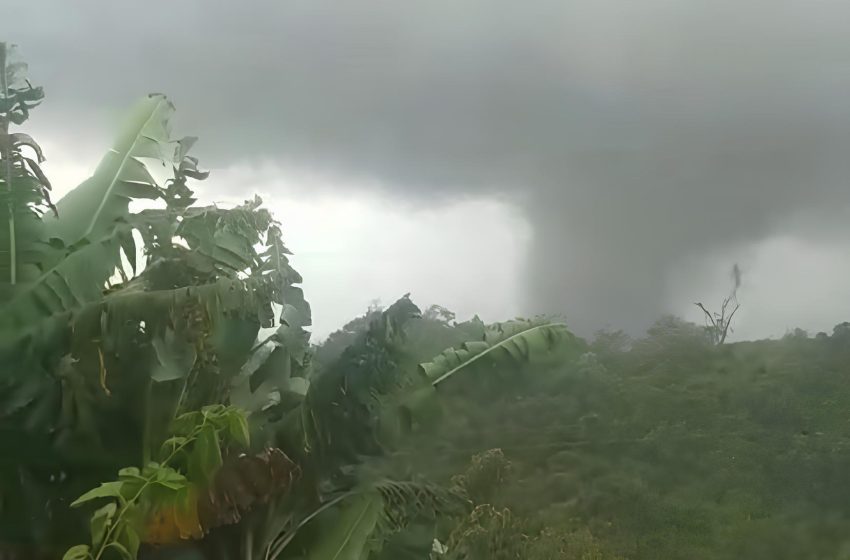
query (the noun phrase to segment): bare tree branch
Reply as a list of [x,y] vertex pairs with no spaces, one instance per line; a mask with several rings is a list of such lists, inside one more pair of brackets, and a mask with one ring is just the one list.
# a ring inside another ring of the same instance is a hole
[[[741,284],[741,271],[736,262],[732,269],[733,287],[731,292],[721,303],[720,312],[711,313],[702,303],[695,303],[704,313],[706,320],[706,327],[711,335],[713,342],[718,345],[724,344],[731,327],[732,320],[740,305],[737,300],[737,291]],[[728,311],[734,302],[734,308],[729,314]]]

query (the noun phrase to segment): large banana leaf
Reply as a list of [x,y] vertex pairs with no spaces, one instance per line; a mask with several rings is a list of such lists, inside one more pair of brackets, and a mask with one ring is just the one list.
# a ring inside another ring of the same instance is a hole
[[329,530],[325,532],[315,547],[310,550],[307,556],[307,560],[362,560],[371,536],[376,529],[384,509],[384,503],[379,494],[372,493],[358,495],[354,497],[338,511],[333,512],[332,520],[326,521]]
[[453,379],[468,380],[473,377],[477,391],[493,381],[510,379],[532,366],[542,366],[567,362],[578,357],[583,350],[583,342],[572,334],[564,324],[534,321],[518,320],[486,326],[481,340],[467,342],[455,348],[448,348],[429,362],[418,364],[419,377],[412,386],[385,396],[379,409],[378,436],[382,444],[391,446],[402,440],[418,425],[428,425],[436,422],[443,411],[437,395],[438,389]]
[[111,234],[96,242],[85,244],[43,271],[39,276],[28,283],[21,285],[8,303],[0,308],[0,328],[20,328],[54,314],[77,309],[88,303],[100,300],[103,296],[103,285],[121,264],[121,246],[129,234],[126,230],[116,229]]
[[380,552],[387,538],[418,523],[435,520],[438,515],[462,511],[469,506],[466,498],[455,489],[449,489],[425,483],[405,482],[383,480],[370,483],[364,483],[351,491],[322,505],[313,513],[308,514],[288,533],[284,533],[271,545],[269,558],[273,559],[286,549],[286,545],[298,536],[299,531],[308,526],[319,530],[308,532],[309,536],[298,544],[306,560],[366,560],[371,554]]
[[[136,250],[129,228],[123,224],[129,217],[129,202],[135,198],[155,198],[160,196],[159,186],[149,166],[162,166],[166,173],[173,172],[176,149],[169,143],[168,120],[174,108],[163,95],[151,95],[139,102],[134,108],[116,143],[103,159],[92,177],[70,192],[59,202],[57,215],[42,217],[36,210],[44,203],[40,180],[21,170],[14,189],[15,198],[3,205],[9,225],[0,236],[0,244],[11,253],[15,249],[15,263],[9,257],[2,259],[10,268],[5,276],[16,277],[16,286],[3,298],[8,302],[0,311],[0,327],[20,328],[52,314],[70,311],[102,298],[104,284],[121,265],[121,249],[134,264]],[[59,238],[66,249],[48,251],[49,245],[40,240]],[[20,264],[32,264],[39,267],[22,268]]]
[[497,367],[502,370],[537,364],[546,360],[562,358],[577,353],[582,343],[561,323],[538,323],[531,321],[515,321],[495,325],[487,329],[483,340],[464,343],[461,347],[447,349],[430,362],[420,364],[420,370],[436,388],[457,374],[481,366]]
[[[102,399],[111,399],[105,390],[117,368],[110,367],[110,361],[122,352],[132,348],[140,365],[139,372],[166,380],[185,376],[188,371],[174,368],[186,360],[174,350],[184,350],[186,345],[173,347],[157,341],[168,342],[171,325],[181,325],[182,317],[192,310],[201,310],[206,316],[215,318],[256,308],[255,294],[249,281],[221,279],[211,284],[158,291],[122,290],[85,305],[73,313],[52,315],[0,340],[0,422],[5,422],[11,414],[19,412],[24,416],[19,422],[46,432],[52,431],[52,414],[43,414],[41,403],[48,409],[51,392],[45,389],[55,382],[54,368],[61,358],[70,353],[83,366],[97,379],[99,363],[101,376],[108,376],[110,380],[103,379]],[[141,325],[150,341],[150,346],[138,344]],[[180,336],[195,336],[184,328]],[[217,328],[223,323],[218,319],[213,328]],[[131,372],[119,370],[125,378]]]
[[45,220],[49,237],[61,239],[67,247],[85,238],[98,239],[108,233],[117,221],[128,217],[130,200],[138,198],[154,199],[160,196],[159,185],[148,165],[161,165],[164,172],[169,173],[174,169],[175,147],[169,143],[169,119],[174,109],[170,101],[163,95],[151,94],[139,102],[133,109],[115,144],[103,158],[92,176],[70,192],[57,203],[58,217]]

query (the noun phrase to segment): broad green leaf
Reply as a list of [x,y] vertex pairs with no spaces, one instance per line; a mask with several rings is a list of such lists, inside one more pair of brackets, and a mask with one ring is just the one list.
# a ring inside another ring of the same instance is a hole
[[151,378],[157,382],[171,381],[185,378],[190,372],[195,363],[196,357],[195,347],[191,341],[187,340],[183,333],[179,333],[167,327],[162,335],[154,337],[151,342],[155,351],[156,361],[151,372]]
[[119,470],[119,478],[140,478],[141,474],[140,470],[136,467],[126,467]]
[[487,364],[520,367],[550,359],[555,359],[576,355],[581,345],[578,339],[563,324],[557,323],[536,324],[532,322],[519,321],[503,325],[498,325],[486,331],[485,340],[466,343],[460,347],[448,349],[429,362],[420,364],[420,371],[437,387],[459,372],[471,370],[476,366]]
[[189,460],[189,473],[190,477],[193,482],[210,483],[215,474],[222,464],[222,458],[221,451],[217,435],[215,430],[211,425],[201,430],[194,444]]
[[227,430],[230,437],[233,441],[244,447],[248,447],[250,443],[250,439],[248,421],[244,414],[237,411],[235,411],[227,416]]
[[434,520],[441,513],[456,514],[468,507],[466,500],[459,494],[437,486],[405,482],[382,481],[372,484],[365,484],[339,499],[339,503],[318,514],[314,520],[319,527],[319,542],[308,547],[307,560],[362,560],[380,549],[385,539],[408,528],[414,523]]
[[331,524],[322,523],[323,530],[321,540],[307,552],[306,560],[363,560],[369,540],[376,528],[384,507],[383,501],[379,495],[373,494],[360,494],[347,501],[334,516]]
[[59,217],[46,220],[49,236],[63,240],[67,246],[86,238],[96,239],[111,231],[117,221],[126,218],[129,214],[128,204],[134,198],[156,198],[160,196],[158,183],[149,169],[149,160],[153,160],[169,172],[173,167],[173,147],[167,145],[169,141],[169,122],[174,107],[164,95],[152,94],[138,102],[132,110],[114,145],[103,158],[92,176],[70,192],[57,203]]
[[101,483],[98,487],[88,491],[71,503],[71,507],[76,507],[92,500],[103,498],[116,498],[123,501],[122,489],[124,485],[124,481],[112,481],[110,482]]
[[120,258],[120,235],[123,230],[116,230],[112,235],[106,236],[94,242],[83,244],[45,270],[36,278],[18,288],[13,299],[0,308],[0,327],[19,328],[33,323],[49,315],[77,309],[88,303],[100,301],[103,297],[103,285],[121,263]]
[[132,231],[133,230],[123,230],[119,232],[119,241],[123,252],[130,266],[130,270],[134,275],[138,272],[137,263],[137,249],[135,240]]
[[162,465],[158,465],[158,466],[153,473],[153,482],[158,485],[173,490],[180,490],[186,487],[188,483],[186,477],[171,467]]
[[134,528],[128,523],[123,526],[121,531],[118,535],[116,541],[122,545],[129,554],[131,558],[135,559],[137,557],[140,544],[140,537]]

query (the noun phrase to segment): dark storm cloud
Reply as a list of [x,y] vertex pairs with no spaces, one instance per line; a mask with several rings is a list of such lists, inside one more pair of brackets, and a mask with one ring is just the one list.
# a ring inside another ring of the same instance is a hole
[[832,226],[850,202],[850,102],[850,6],[846,2],[647,0],[389,2],[371,0],[356,2],[42,2],[3,8],[15,25],[3,29],[7,39],[21,44],[37,81],[47,86],[48,100],[40,118],[84,143],[89,123],[105,121],[135,96],[152,90],[167,92],[178,104],[180,128],[201,135],[200,155],[220,166],[254,157],[378,182],[405,199],[473,193],[507,193],[523,205],[536,233],[528,274],[528,310],[563,310],[584,330],[607,323],[635,328],[645,324],[664,307],[665,271],[680,258],[719,247],[734,247],[787,229],[791,217]]

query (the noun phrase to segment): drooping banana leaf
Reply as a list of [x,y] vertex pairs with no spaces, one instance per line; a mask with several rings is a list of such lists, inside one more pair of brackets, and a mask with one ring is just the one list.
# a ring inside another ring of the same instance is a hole
[[[0,341],[0,423],[7,427],[39,434],[54,434],[60,424],[68,425],[63,416],[66,410],[73,415],[73,438],[84,427],[79,419],[98,415],[124,402],[122,414],[140,402],[139,393],[132,388],[142,386],[150,380],[181,384],[193,365],[195,344],[206,336],[184,318],[199,312],[205,317],[220,317],[227,313],[235,315],[257,307],[249,282],[222,279],[214,284],[153,292],[121,290],[72,312],[52,315],[19,331],[6,331]],[[79,399],[65,407],[63,399],[76,397],[72,387],[58,376],[58,365],[69,355],[93,390],[92,399]],[[169,399],[159,398],[150,411],[173,413],[173,409],[158,404],[175,401],[178,393],[172,390]],[[95,432],[111,429],[109,422],[98,423]],[[216,329],[223,323],[215,320],[208,328]],[[203,393],[217,388],[197,387]],[[192,376],[192,383],[196,385],[198,376]]]
[[163,174],[173,173],[175,146],[169,143],[169,119],[175,108],[164,95],[152,94],[138,102],[131,112],[114,145],[103,158],[92,176],[70,192],[57,203],[58,217],[45,220],[48,237],[61,239],[67,247],[85,238],[98,239],[108,233],[117,221],[128,218],[130,201],[134,199],[155,199],[161,196],[160,186],[149,165],[161,166]]
[[7,328],[21,328],[51,315],[77,309],[88,303],[100,300],[103,296],[103,285],[121,264],[121,253],[122,243],[126,238],[124,230],[113,230],[112,234],[92,243],[84,244],[51,266],[44,269],[41,274],[30,282],[19,286],[12,300],[0,307],[0,330]]
[[[121,265],[121,249],[125,251],[130,264],[135,264],[135,245],[128,227],[122,224],[129,216],[129,202],[135,198],[155,198],[160,196],[159,186],[149,166],[162,166],[166,175],[173,171],[175,147],[169,144],[168,123],[173,107],[163,95],[150,95],[135,106],[116,143],[103,159],[92,177],[70,192],[59,202],[57,215],[42,217],[38,211],[45,202],[42,184],[36,177],[21,170],[13,191],[14,199],[7,192],[4,209],[14,208],[14,214],[7,217],[9,235],[0,234],[0,242],[4,247],[15,248],[17,263],[6,257],[3,261],[9,264],[9,276],[20,271],[14,291],[5,298],[8,302],[2,310],[0,326],[18,328],[49,315],[72,310],[101,298],[105,282]],[[50,247],[43,239],[60,239],[66,249],[47,251]],[[36,271],[18,265],[36,263]],[[29,146],[27,138],[20,141]]]
[[383,502],[379,494],[362,494],[352,498],[343,507],[329,515],[330,519],[323,520],[326,524],[327,529],[321,539],[307,554],[307,560],[363,560],[371,536],[376,529],[384,508]]
[[[116,340],[125,329],[132,334],[142,328],[153,343],[167,338],[168,323],[174,315],[191,303],[204,309],[212,319],[208,344],[216,354],[219,371],[226,376],[236,373],[249,354],[261,322],[270,309],[269,292],[281,289],[280,276],[252,275],[244,280],[233,277],[223,277],[201,285],[149,281],[160,272],[154,267],[149,267],[137,278],[112,293],[103,294],[104,282],[120,262],[120,250],[135,252],[123,225],[99,243],[84,243],[41,275],[35,282],[18,287],[18,297],[0,309],[0,327],[15,327],[6,339],[11,348],[19,348],[16,341],[19,336],[30,337],[27,363],[15,364],[10,358],[20,354],[13,351],[1,369],[3,374],[12,374],[12,369],[33,370],[32,361],[47,352],[61,356],[70,350],[72,332],[77,340],[101,340],[100,348],[104,353],[119,346]],[[307,344],[306,332],[297,325],[294,316],[303,324],[309,324],[309,316],[285,312],[290,326],[299,330],[280,342],[299,360],[305,360],[304,352],[294,347],[296,342]],[[153,344],[149,352],[156,351],[156,364],[168,364],[172,372],[159,378],[177,378],[186,376],[186,367],[174,369],[174,363],[189,363],[178,356],[164,356],[163,351],[172,345]],[[64,323],[66,332],[58,338],[60,342],[42,343],[47,338],[37,333],[48,324]],[[156,283],[172,286],[168,289],[154,289]],[[296,311],[291,305],[284,308]]]
[[430,361],[418,365],[419,378],[414,386],[391,394],[384,398],[379,413],[379,439],[386,445],[390,445],[402,439],[418,425],[428,425],[436,422],[443,411],[437,395],[438,389],[453,379],[466,379],[473,375],[481,375],[475,378],[477,388],[484,388],[488,382],[513,378],[530,366],[562,363],[578,357],[583,349],[583,342],[573,335],[564,324],[533,321],[518,320],[491,325],[484,329],[482,340],[467,342],[458,347],[445,350]]
[[298,544],[307,560],[366,560],[374,553],[380,552],[387,538],[400,532],[417,523],[435,520],[439,514],[456,513],[469,506],[464,496],[453,490],[425,483],[389,481],[385,480],[372,483],[364,483],[357,488],[319,508],[318,513],[307,515],[288,535],[284,534],[273,543],[270,558],[274,558],[286,549],[286,545],[305,527],[317,530],[307,532],[308,538]]
[[420,364],[419,369],[436,387],[446,382],[455,375],[464,371],[469,371],[478,366],[497,367],[503,369],[523,367],[550,359],[576,354],[581,345],[580,341],[570,332],[564,323],[537,323],[530,321],[513,321],[492,326],[485,331],[484,340],[464,343],[460,348],[449,348],[429,362]]

